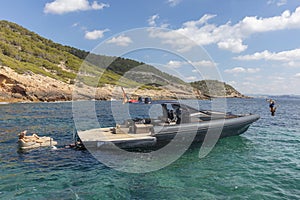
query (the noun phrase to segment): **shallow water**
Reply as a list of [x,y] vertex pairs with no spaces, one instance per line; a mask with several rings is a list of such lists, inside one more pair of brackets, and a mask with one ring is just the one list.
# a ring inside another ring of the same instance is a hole
[[[199,147],[192,147],[179,159],[167,167],[154,172],[139,174],[130,174],[114,170],[97,161],[88,151],[79,151],[62,148],[71,142],[75,128],[72,116],[72,106],[71,102],[59,103],[45,103],[0,105],[0,199],[300,199],[300,99],[277,99],[279,107],[274,118],[269,114],[268,105],[264,99],[227,99],[228,111],[235,113],[256,113],[261,115],[261,119],[253,124],[243,135],[221,139],[207,157],[198,159]],[[30,133],[36,132],[41,136],[45,135],[53,137],[59,143],[57,151],[46,148],[37,149],[26,152],[18,152],[16,143],[18,133],[26,129]],[[97,114],[103,126],[114,125],[109,109],[108,102],[96,102]],[[211,104],[207,101],[199,101],[203,107],[209,108]]]

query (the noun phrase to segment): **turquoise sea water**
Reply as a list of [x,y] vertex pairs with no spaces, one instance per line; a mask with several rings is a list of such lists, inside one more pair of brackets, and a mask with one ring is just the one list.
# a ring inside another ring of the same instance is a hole
[[[208,156],[202,159],[198,159],[199,147],[192,147],[179,159],[170,165],[160,170],[142,174],[130,174],[114,170],[102,164],[91,156],[89,152],[63,148],[64,145],[71,143],[74,129],[74,123],[72,117],[72,104],[68,102],[60,103],[10,104],[0,106],[0,199],[300,199],[300,99],[277,99],[279,107],[274,118],[269,114],[268,105],[264,99],[227,99],[228,110],[237,113],[256,113],[261,115],[261,119],[253,124],[243,135],[219,140],[216,146]],[[26,129],[30,133],[36,133],[53,137],[59,144],[57,150],[42,148],[26,152],[18,152],[17,145],[17,133]],[[109,125],[113,124],[108,111],[104,112],[109,102],[96,102],[97,108],[102,110],[98,114],[101,118],[101,123]],[[200,101],[201,105],[209,108],[209,101]]]

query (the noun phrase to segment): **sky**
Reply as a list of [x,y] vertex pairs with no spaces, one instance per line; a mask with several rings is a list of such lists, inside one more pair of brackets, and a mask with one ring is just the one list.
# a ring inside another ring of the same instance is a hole
[[[171,47],[172,51],[158,48],[154,51],[148,48],[138,51],[130,51],[123,56],[143,62],[151,64],[162,70],[178,76],[186,81],[196,81],[202,78],[215,78],[207,76],[200,76],[195,69],[202,70],[215,68],[220,79],[230,84],[243,94],[268,94],[272,95],[291,94],[300,94],[300,0],[163,0],[132,0],[128,1],[106,0],[11,0],[0,2],[0,20],[7,20],[18,24],[46,38],[58,43],[89,51],[93,51],[101,44],[113,46],[117,49],[128,48],[135,45],[137,41],[141,42],[143,38],[149,40],[154,38]],[[107,51],[107,55],[115,53]],[[142,28],[147,31],[140,32]],[[189,57],[192,52],[193,56]]]

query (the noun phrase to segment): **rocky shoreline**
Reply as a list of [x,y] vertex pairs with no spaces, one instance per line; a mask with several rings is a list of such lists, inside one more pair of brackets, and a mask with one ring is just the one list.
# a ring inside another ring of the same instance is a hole
[[[121,87],[107,84],[102,87],[96,88],[76,83],[72,85],[52,78],[29,72],[24,74],[19,74],[9,67],[0,66],[0,102],[51,102],[60,101],[83,100],[101,100],[122,99],[123,97]],[[186,85],[169,85],[154,89],[125,88],[127,94],[133,98],[137,99],[138,96],[147,96],[153,99],[208,99],[212,97],[204,95],[198,90]],[[244,98],[247,97],[238,93],[233,93],[225,97],[231,97]]]

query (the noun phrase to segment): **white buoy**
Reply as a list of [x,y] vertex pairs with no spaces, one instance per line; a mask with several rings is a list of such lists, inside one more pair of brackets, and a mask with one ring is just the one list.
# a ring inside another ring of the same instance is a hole
[[51,146],[52,150],[57,150],[57,147],[55,146]]

